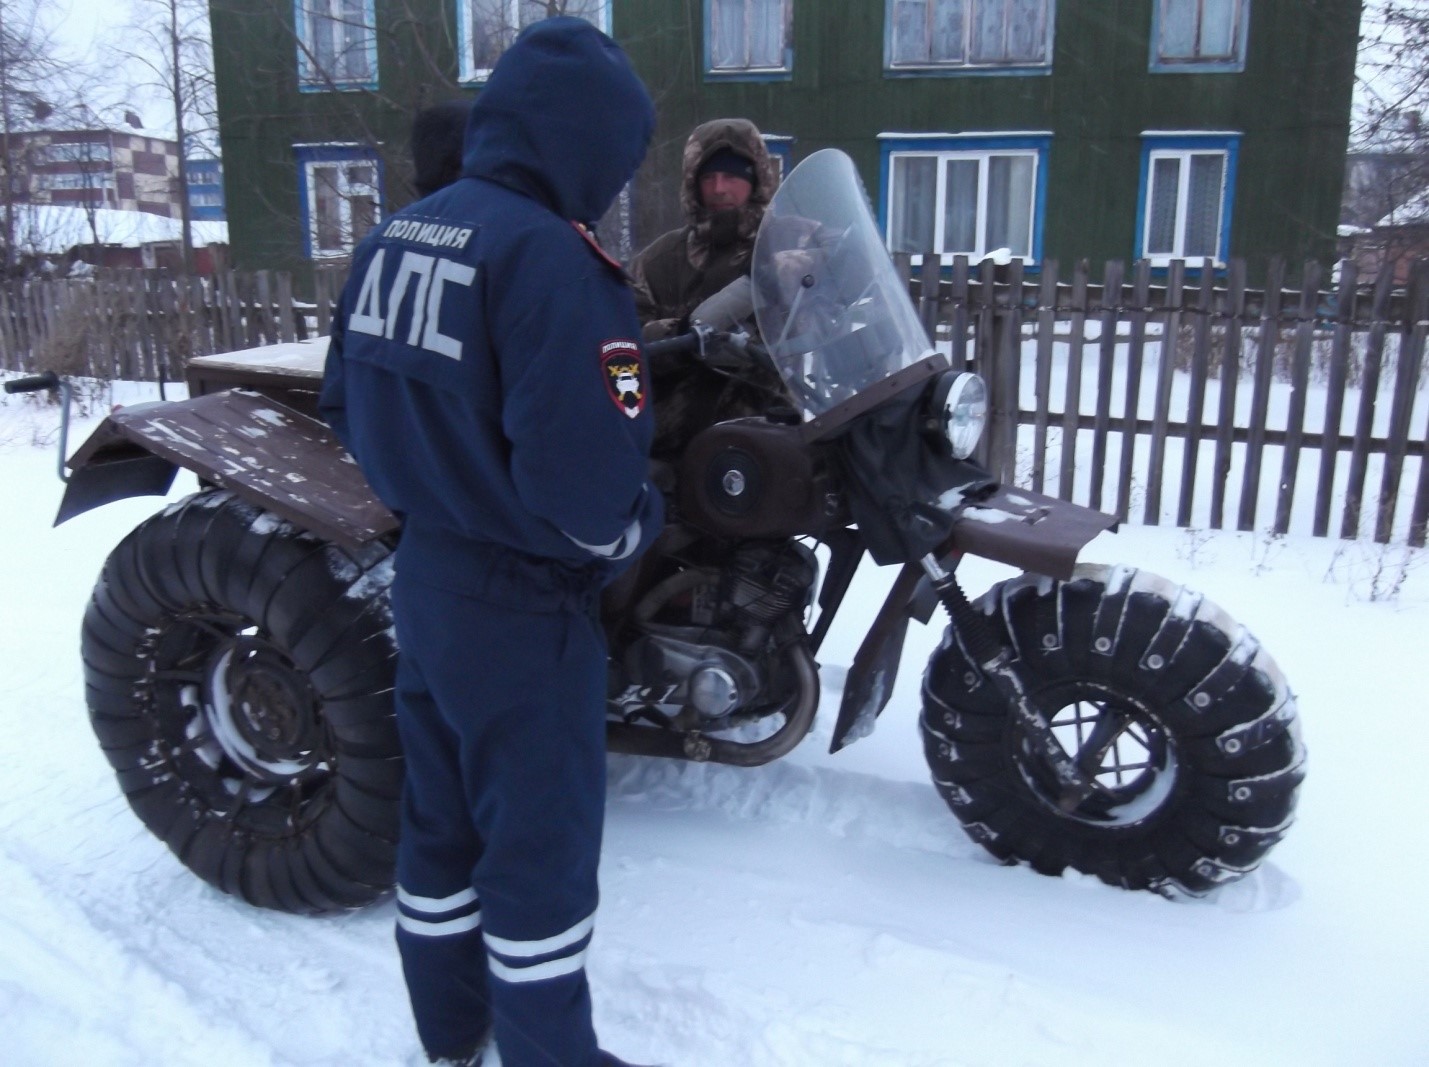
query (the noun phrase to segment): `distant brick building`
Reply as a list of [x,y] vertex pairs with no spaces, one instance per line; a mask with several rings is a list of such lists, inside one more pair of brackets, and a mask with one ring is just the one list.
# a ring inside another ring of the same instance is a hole
[[11,191],[14,202],[134,210],[169,217],[179,217],[179,185],[182,173],[177,142],[136,132],[91,129],[55,131],[29,131],[10,134],[7,156],[12,166]]

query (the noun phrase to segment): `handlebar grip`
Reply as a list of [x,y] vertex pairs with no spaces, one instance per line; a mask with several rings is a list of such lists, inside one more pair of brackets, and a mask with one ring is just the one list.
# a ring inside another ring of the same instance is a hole
[[15,379],[4,382],[4,391],[8,394],[23,393],[58,388],[60,384],[59,376],[54,371],[47,371],[42,374]]
[[644,354],[648,357],[669,354],[676,354],[688,352],[698,352],[700,348],[700,337],[698,333],[691,332],[661,340],[643,344]]

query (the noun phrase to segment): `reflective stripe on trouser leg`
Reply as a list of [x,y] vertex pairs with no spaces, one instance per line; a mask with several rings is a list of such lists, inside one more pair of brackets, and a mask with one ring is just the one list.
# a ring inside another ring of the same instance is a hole
[[480,846],[464,804],[459,765],[459,739],[443,721],[412,658],[400,654],[397,675],[397,720],[407,766],[398,849],[397,942],[418,1034],[424,1048],[432,1056],[462,1059],[490,1040],[491,1022],[484,949],[481,942],[481,904],[469,880]]
[[[596,877],[604,806],[605,774],[604,720],[605,644],[593,617],[581,614],[520,612],[458,596],[445,589],[403,584],[399,549],[395,595],[401,648],[418,651],[422,673],[445,725],[459,738],[460,774],[479,847],[469,880],[480,900],[480,930],[486,942],[491,978],[488,985],[498,1047],[505,1067],[592,1067],[598,1061],[584,961],[597,901]],[[411,879],[398,860],[402,883],[410,891],[435,896],[456,883],[431,884]],[[425,848],[413,854],[432,864],[443,858]]]

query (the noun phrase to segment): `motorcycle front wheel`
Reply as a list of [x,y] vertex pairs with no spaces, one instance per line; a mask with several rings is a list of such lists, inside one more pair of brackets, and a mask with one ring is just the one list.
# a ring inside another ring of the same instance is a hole
[[1154,575],[1120,567],[1083,566],[1068,583],[1027,575],[992,587],[976,604],[1016,656],[1016,667],[1029,697],[1050,725],[1056,741],[1093,783],[1092,793],[1069,805],[1055,768],[1012,713],[998,686],[972,658],[951,626],[924,673],[921,731],[933,782],[969,835],[1003,861],[1025,863],[1051,876],[1070,868],[1126,888],[1197,897],[1254,869],[1289,827],[1304,769],[1295,702],[1278,667],[1251,635],[1208,600]]

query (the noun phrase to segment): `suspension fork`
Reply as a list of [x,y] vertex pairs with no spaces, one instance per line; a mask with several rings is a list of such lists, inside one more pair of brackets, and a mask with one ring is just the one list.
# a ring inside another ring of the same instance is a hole
[[986,616],[972,606],[957,580],[954,571],[963,553],[952,553],[952,569],[946,568],[935,553],[926,554],[919,563],[950,618],[953,628],[973,660],[1007,702],[1013,715],[1036,752],[1051,766],[1060,785],[1059,804],[1063,811],[1071,812],[1096,790],[1095,779],[1087,775],[1056,738],[1047,717],[1028,695],[1013,648],[1003,642]]

